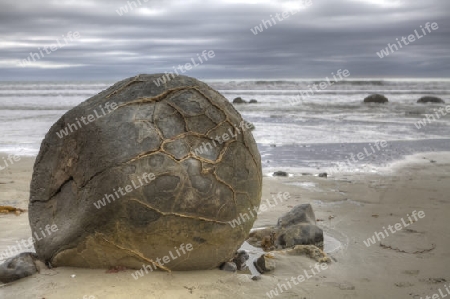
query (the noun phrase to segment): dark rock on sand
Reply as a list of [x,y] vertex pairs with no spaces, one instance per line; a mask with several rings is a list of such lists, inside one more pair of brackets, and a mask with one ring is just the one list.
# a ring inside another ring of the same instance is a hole
[[14,257],[7,259],[4,263],[0,265],[0,282],[5,283],[9,283],[32,275],[37,273],[37,268],[35,262],[37,258],[35,254],[26,252],[28,253],[22,253]]
[[387,103],[388,101],[388,100],[384,95],[378,94],[372,94],[364,99],[364,103]]
[[310,245],[323,246],[323,231],[316,224],[316,220],[315,215],[310,204],[302,204],[296,206],[290,211],[278,219],[277,227],[279,228],[277,235],[278,244],[284,247],[291,247],[295,245]]
[[438,97],[428,96],[423,96],[425,97],[421,97],[417,102],[418,103],[444,103],[446,102],[442,99]]
[[276,266],[274,259],[270,258],[269,258],[264,254],[262,254],[258,259],[254,260],[254,265],[258,272],[262,274],[275,270]]
[[[247,220],[235,230],[228,223],[260,203],[262,179],[260,155],[250,130],[243,131],[230,141],[201,150],[213,137],[227,133],[244,120],[227,99],[204,83],[193,78],[179,76],[159,86],[153,84],[162,74],[138,76],[121,81],[70,110],[55,123],[45,137],[35,163],[30,192],[29,216],[32,232],[40,233],[40,229],[49,224],[56,224],[59,231],[36,242],[35,246],[39,259],[55,266],[67,266],[109,269],[118,265],[131,269],[140,269],[144,263],[169,256],[170,261],[157,266],[165,270],[182,270],[213,269],[232,259],[237,249],[246,239],[255,219]],[[58,132],[80,123],[76,129],[64,136]],[[93,120],[86,124],[76,121],[85,118]]]
[[287,172],[281,171],[277,171],[273,173],[273,176],[280,176],[287,177],[289,174]]
[[237,266],[237,270],[245,270],[247,267],[246,263],[249,258],[249,254],[244,250],[241,250],[236,253],[234,258],[233,259],[233,263]]
[[320,177],[327,178],[328,174],[325,172],[323,173],[319,173],[318,177],[319,176]]
[[253,99],[251,99],[249,103],[251,104],[254,103],[258,103],[257,100]]
[[298,224],[280,230],[277,241],[283,248],[290,247],[297,245],[314,245],[319,247],[323,247],[323,231],[318,226],[310,224]]
[[223,264],[222,265],[220,268],[221,270],[229,272],[235,272],[237,271],[237,267],[235,263],[233,262],[227,262]]
[[250,233],[248,243],[254,246],[259,246],[266,250],[270,250],[281,249],[298,245],[314,245],[320,248],[323,248],[323,231],[316,224],[316,220],[315,215],[310,204],[302,204],[297,206],[296,206],[290,211],[278,219],[278,224],[274,226],[256,230]]
[[248,102],[244,100],[240,97],[238,97],[233,100],[233,104],[245,104]]
[[254,265],[258,272],[262,274],[269,271],[266,267],[265,258],[264,254],[262,254],[259,258],[254,261]]

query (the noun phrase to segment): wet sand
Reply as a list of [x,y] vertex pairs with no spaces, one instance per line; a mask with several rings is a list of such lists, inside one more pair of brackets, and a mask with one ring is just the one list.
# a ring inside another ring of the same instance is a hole
[[[265,177],[263,184],[263,201],[280,192],[290,192],[291,198],[260,214],[254,226],[259,227],[276,224],[277,218],[297,204],[312,203],[318,223],[327,236],[325,249],[333,260],[326,269],[300,283],[289,282],[291,286],[273,298],[415,298],[431,296],[450,281],[450,240],[448,236],[448,218],[450,199],[450,152],[418,154],[375,174],[352,174],[338,173],[326,179],[310,175],[286,177]],[[96,270],[73,268],[56,268],[5,286],[0,286],[0,298],[92,299],[97,298],[209,298],[268,298],[267,293],[283,284],[288,286],[287,281],[310,270],[316,262],[304,256],[291,256],[281,253],[275,253],[276,268],[274,272],[262,275],[262,280],[252,281],[249,275],[224,272],[218,270],[183,272],[152,272],[137,280],[132,277],[133,270],[109,274],[104,270]],[[0,205],[11,205],[27,209],[29,189],[33,164],[33,158],[22,158],[19,162],[0,172]],[[0,214],[0,252],[19,241],[31,236],[27,213],[18,216]],[[400,224],[402,218],[408,226],[367,247],[364,242],[376,232],[381,232],[390,225]],[[412,223],[407,218],[414,211],[423,211],[425,216]]]

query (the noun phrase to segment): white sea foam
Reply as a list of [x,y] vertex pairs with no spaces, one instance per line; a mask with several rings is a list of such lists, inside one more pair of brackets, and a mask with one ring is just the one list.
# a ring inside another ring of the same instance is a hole
[[[218,90],[231,101],[236,97],[240,96],[247,100],[256,99],[259,103],[236,106],[245,119],[253,123],[256,128],[253,132],[256,141],[260,147],[265,167],[284,165],[291,167],[323,167],[321,160],[340,161],[333,156],[341,145],[356,143],[367,143],[379,140],[394,141],[415,141],[431,139],[447,139],[450,134],[450,114],[421,130],[417,130],[414,124],[426,114],[432,113],[440,105],[418,105],[415,100],[424,95],[435,94],[450,103],[450,81],[400,80],[383,81],[363,80],[344,81],[334,85],[305,99],[297,105],[291,105],[289,99],[294,97],[302,90],[306,90],[310,84],[320,80],[307,79],[307,80],[252,81],[240,80],[216,80],[208,82],[210,86]],[[0,82],[0,151],[14,152],[21,151],[31,155],[37,154],[42,140],[52,125],[67,111],[85,100],[110,86],[113,82],[87,82],[83,83],[71,82]],[[362,99],[373,92],[384,93],[389,99],[389,105],[363,105]],[[285,150],[285,146],[294,146],[302,151],[298,156],[291,149]],[[325,145],[323,149],[316,148],[321,144]],[[337,145],[333,148],[326,148],[331,144]]]

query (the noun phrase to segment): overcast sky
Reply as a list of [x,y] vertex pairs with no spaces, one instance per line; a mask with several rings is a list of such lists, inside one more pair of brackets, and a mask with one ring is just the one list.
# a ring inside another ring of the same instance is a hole
[[[352,78],[393,78],[397,77],[450,78],[450,0],[311,0],[311,6],[302,5],[302,0],[291,1],[255,0],[138,0],[134,0],[139,8],[125,0],[100,1],[88,0],[0,0],[0,80],[116,80],[142,73],[154,73],[172,71],[172,67],[190,62],[193,57],[198,64],[197,53],[213,50],[216,56],[184,73],[202,79],[245,79],[324,78],[339,69],[349,69]],[[440,27],[381,60],[376,53],[399,38],[413,34],[415,29],[423,35],[420,26],[428,22],[436,22]],[[288,13],[289,17],[256,35],[250,30],[277,13],[292,11],[296,14]],[[48,52],[23,67],[20,62],[51,44],[55,44]],[[66,36],[70,31],[81,35],[62,47],[55,48],[57,39],[64,45],[62,35]],[[123,6],[128,6],[129,11],[120,16],[117,11]]]

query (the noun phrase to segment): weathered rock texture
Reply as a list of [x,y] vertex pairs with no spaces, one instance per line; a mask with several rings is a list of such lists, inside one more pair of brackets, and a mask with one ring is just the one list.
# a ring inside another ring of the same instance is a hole
[[[228,222],[260,203],[262,178],[260,156],[250,131],[236,130],[233,126],[239,126],[243,120],[228,100],[205,84],[193,78],[180,76],[158,87],[153,81],[164,74],[142,75],[124,80],[82,103],[65,114],[47,133],[35,163],[31,187],[29,214],[32,231],[37,233],[48,224],[56,224],[59,231],[36,242],[35,246],[39,258],[56,266],[70,266],[100,268],[120,266],[137,269],[173,253],[169,263],[164,264],[165,269],[178,270],[211,269],[229,260],[246,238],[253,224],[252,219],[233,229]],[[107,102],[118,104],[117,109],[60,139],[56,133],[68,125],[101,109]],[[154,173],[155,179],[99,209],[93,205],[105,196],[138,180],[145,173]],[[211,140],[231,131],[238,134],[221,144]],[[192,244],[193,249],[185,254],[178,248],[183,244]],[[194,151],[208,142],[208,150]]]
[[4,263],[0,265],[0,282],[5,283],[9,283],[34,274],[37,273],[37,268],[35,262],[36,258],[37,258],[35,254],[26,252],[28,253],[22,253],[14,257],[7,259]]
[[302,204],[296,206],[291,210],[278,219],[277,226],[269,227],[262,229],[258,229],[250,233],[250,237],[247,241],[252,245],[261,247],[265,250],[271,250],[289,248],[293,247],[296,245],[314,245],[323,248],[323,231],[316,224],[315,215],[310,204]]

